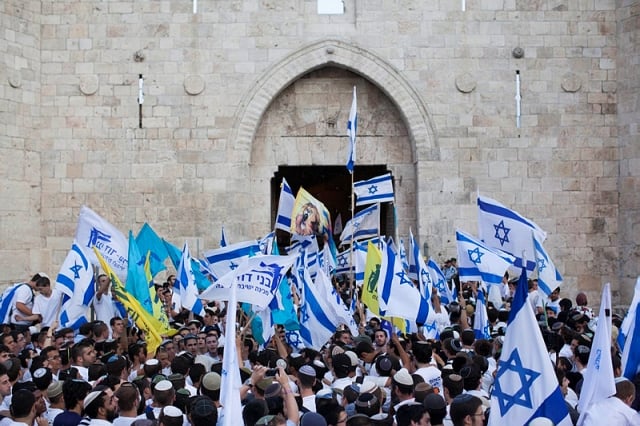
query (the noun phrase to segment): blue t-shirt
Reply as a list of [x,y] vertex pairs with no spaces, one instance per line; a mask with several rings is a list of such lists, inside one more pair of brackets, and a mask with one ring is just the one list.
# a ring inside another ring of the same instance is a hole
[[70,411],[64,411],[56,416],[53,423],[53,426],[77,426],[80,422],[82,420],[82,416],[74,412]]

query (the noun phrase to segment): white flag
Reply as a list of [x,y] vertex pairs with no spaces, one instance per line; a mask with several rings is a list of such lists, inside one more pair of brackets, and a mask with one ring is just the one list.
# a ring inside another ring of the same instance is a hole
[[236,298],[235,285],[232,284],[230,294],[227,315],[227,319],[225,331],[225,354],[223,358],[221,377],[220,391],[222,407],[218,424],[224,426],[231,426],[236,423],[238,414],[242,412],[242,407],[240,397],[241,380],[240,376],[238,355],[236,349],[236,319],[237,302]]
[[354,169],[356,156],[356,143],[357,121],[357,105],[356,88],[354,85],[353,92],[353,96],[352,103],[350,111],[349,118],[347,125],[347,132],[349,139],[349,152],[346,166],[349,172],[352,173]]
[[92,249],[95,246],[102,256],[121,280],[126,281],[128,265],[128,241],[124,234],[88,207],[82,206],[80,213],[75,236],[75,240],[92,264],[99,265],[98,259]]
[[581,414],[577,425],[581,425],[584,419],[584,415],[591,405],[607,398],[616,393],[616,388],[614,378],[611,355],[611,330],[612,326],[611,309],[611,297],[610,284],[606,283],[603,288],[597,326],[586,369],[583,373],[583,384],[578,405],[578,410]]
[[350,220],[346,224],[340,238],[341,245],[350,242],[352,238],[355,240],[363,239],[377,236],[379,232],[380,212],[377,204],[372,206],[359,212]]

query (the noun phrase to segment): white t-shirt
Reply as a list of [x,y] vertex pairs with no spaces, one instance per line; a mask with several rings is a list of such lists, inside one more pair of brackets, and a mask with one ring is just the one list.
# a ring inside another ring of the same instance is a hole
[[110,321],[114,316],[119,316],[116,309],[115,304],[110,293],[107,293],[102,295],[99,300],[97,296],[94,296],[93,303],[97,321],[98,320],[110,325]]
[[429,365],[431,366],[421,367],[414,372],[419,375],[424,379],[426,383],[430,384],[433,388],[437,388],[440,395],[444,395],[444,391],[441,371],[437,367]]
[[33,314],[37,314],[41,315],[42,319],[41,325],[44,326],[50,327],[54,320],[55,320],[59,305],[59,301],[60,293],[55,291],[48,298],[41,294],[36,295],[34,302],[33,308],[32,310]]
[[33,306],[33,291],[29,285],[25,284],[26,285],[21,285],[16,289],[14,297],[13,310],[10,321],[12,324],[21,325],[31,325],[33,321],[18,321],[14,318],[16,314],[24,315],[17,309],[16,305],[19,301],[31,309]]

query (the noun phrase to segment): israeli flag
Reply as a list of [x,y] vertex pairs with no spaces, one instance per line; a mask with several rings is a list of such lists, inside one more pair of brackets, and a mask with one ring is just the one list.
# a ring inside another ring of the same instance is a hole
[[430,311],[428,301],[424,299],[407,274],[403,269],[399,260],[390,247],[385,244],[380,272],[380,280],[378,283],[378,292],[380,305],[381,315],[402,318],[422,324],[426,322]]
[[292,242],[288,250],[288,255],[297,254],[300,258],[302,265],[309,270],[310,277],[314,281],[319,268],[319,249],[315,235],[305,236],[294,234],[292,237]]
[[433,258],[430,258],[427,267],[428,272],[433,286],[436,287],[442,303],[446,305],[453,302],[455,300],[444,275],[440,268]]
[[514,264],[517,268],[523,266],[522,253],[527,257],[526,265],[527,271],[533,271],[535,267],[533,243],[531,237],[532,231],[539,242],[543,242],[546,238],[546,233],[535,223],[516,212],[509,209],[495,200],[479,195],[477,201],[479,209],[478,233],[479,237],[487,246],[501,250],[514,256],[516,260]]
[[[429,272],[428,268],[420,251],[419,246],[410,229],[410,239],[411,261],[413,265],[415,279],[413,278],[411,272],[409,272],[409,277],[418,281],[421,294],[426,300],[430,300],[433,286],[433,280]],[[411,267],[409,267],[409,271],[411,271]]]
[[323,271],[319,271],[315,281],[316,288],[320,296],[323,300],[327,301],[327,306],[331,310],[327,312],[332,318],[334,323],[335,322],[346,325],[354,336],[359,335],[358,327],[349,308],[344,303],[341,297],[331,282],[331,280]]
[[501,284],[504,274],[514,261],[514,257],[506,253],[501,253],[497,250],[492,249],[465,233],[458,230],[456,236],[458,259],[458,273],[461,282],[472,281],[481,281],[490,284]]
[[635,286],[634,295],[628,311],[621,325],[620,332],[618,338],[618,343],[622,350],[622,363],[621,367],[623,376],[633,381],[637,373],[640,373],[640,277],[638,277]]
[[304,301],[301,305],[299,313],[300,317],[300,325],[299,334],[303,341],[305,346],[311,348],[318,350],[330,339],[337,328],[338,324],[328,314],[331,310],[327,302],[317,290],[310,277],[307,270],[303,269],[298,269],[297,274],[303,289]]
[[350,242],[352,238],[356,240],[369,238],[377,236],[379,232],[380,213],[378,203],[372,206],[359,212],[350,220],[346,224],[340,237],[341,246]]
[[176,281],[174,283],[174,291],[179,294],[181,306],[197,315],[204,316],[204,308],[200,299],[199,296],[195,281],[195,277],[192,271],[192,262],[187,242],[185,242],[182,253],[182,258],[177,271]]
[[348,170],[352,175],[354,168],[355,164],[356,152],[356,143],[357,121],[357,105],[356,88],[354,85],[353,92],[353,97],[349,117],[347,124],[347,132],[349,140],[349,151],[346,166]]
[[526,269],[523,269],[518,284],[509,318],[500,360],[497,368],[491,400],[491,412],[488,424],[492,426],[515,425],[527,425],[536,418],[549,418],[554,425],[567,426],[572,425],[568,410],[558,384],[553,365],[550,361],[542,335],[533,312],[527,300],[528,292]]
[[259,244],[256,240],[251,240],[233,244],[204,252],[205,258],[209,264],[209,269],[215,279],[219,279],[231,271],[237,269],[241,262],[248,257],[255,255],[261,252]]
[[89,308],[95,294],[95,280],[92,266],[88,257],[75,241],[63,263],[56,279],[56,291],[62,293],[60,316],[60,326],[77,329],[83,324],[88,322],[89,314]]
[[280,229],[289,233],[291,232],[291,218],[295,203],[295,197],[291,188],[285,178],[282,179],[281,189],[276,218],[275,229]]
[[535,255],[535,259],[538,271],[538,287],[547,297],[558,287],[562,284],[563,279],[540,242],[536,237],[535,233],[532,233]]
[[370,204],[394,201],[394,194],[391,173],[387,173],[367,180],[355,182],[354,185],[354,192],[356,196],[356,206],[366,205]]

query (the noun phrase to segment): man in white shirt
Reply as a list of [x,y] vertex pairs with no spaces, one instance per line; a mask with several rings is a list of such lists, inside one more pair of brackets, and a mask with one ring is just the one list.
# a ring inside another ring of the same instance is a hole
[[18,286],[13,297],[11,314],[9,322],[14,325],[15,330],[23,332],[27,330],[32,324],[33,320],[27,318],[33,318],[33,313],[32,311],[34,299],[34,290],[36,287],[36,282],[43,279],[49,280],[48,276],[42,272],[34,275],[30,281]]
[[97,320],[101,321],[109,325],[111,319],[116,316],[119,316],[110,290],[111,282],[110,278],[104,274],[98,275],[98,285],[96,293],[93,300],[93,304]]
[[415,373],[423,377],[426,383],[430,384],[433,388],[437,390],[439,394],[443,394],[442,377],[441,371],[436,366],[432,364],[432,357],[433,349],[430,343],[423,341],[417,341],[413,347],[413,354],[415,358],[416,369]]
[[583,426],[607,425],[626,426],[640,425],[640,413],[631,408],[631,404],[635,398],[635,387],[632,382],[625,378],[621,377],[616,379],[616,394],[604,400],[598,402],[590,406],[584,414],[583,422]]
[[42,327],[50,327],[56,319],[56,315],[58,311],[61,294],[55,291],[51,288],[51,284],[49,278],[44,278],[36,282],[36,289],[38,293],[35,297],[32,312],[34,315],[38,315]]

